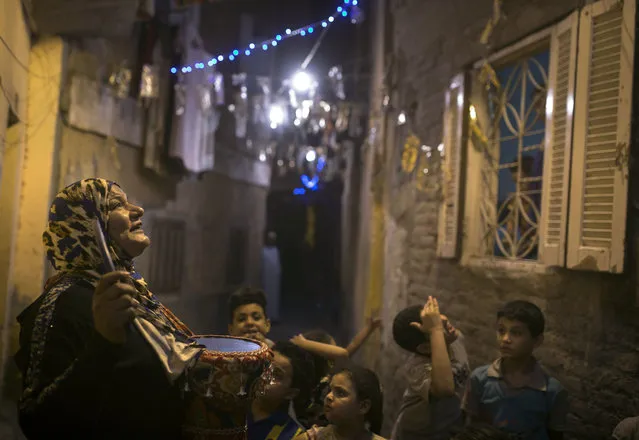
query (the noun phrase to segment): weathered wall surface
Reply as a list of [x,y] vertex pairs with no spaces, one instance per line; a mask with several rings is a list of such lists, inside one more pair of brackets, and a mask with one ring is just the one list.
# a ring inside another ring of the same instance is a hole
[[[235,287],[228,276],[234,261],[228,261],[232,245],[240,248],[235,250],[243,261],[243,277],[246,283],[257,286],[259,281],[262,236],[265,226],[267,188],[235,180],[221,173],[207,173],[200,181],[183,181],[178,187],[175,202],[171,204],[171,211],[189,215],[191,223],[187,236],[187,252],[185,284],[180,298],[166,298],[165,302],[199,334],[210,334],[226,330],[227,323],[226,302],[230,291]],[[233,240],[239,234],[244,237],[239,243]]]
[[[607,438],[620,418],[639,414],[639,350],[639,322],[634,293],[629,277],[563,270],[544,273],[463,268],[456,262],[436,259],[438,201],[431,193],[417,190],[414,182],[406,182],[395,174],[386,219],[386,271],[384,291],[384,321],[390,323],[397,312],[405,306],[424,302],[428,295],[437,295],[442,309],[467,336],[467,345],[473,368],[489,362],[498,356],[493,325],[497,308],[506,301],[525,298],[539,305],[547,317],[547,332],[545,342],[538,355],[547,368],[562,381],[572,396],[568,438],[582,440]],[[480,34],[492,11],[492,0],[460,1],[436,1],[397,0],[392,2],[394,49],[404,64],[396,93],[407,107],[413,100],[418,104],[414,130],[425,145],[438,145],[442,138],[442,116],[445,89],[450,79],[464,67],[481,58],[486,51],[478,42]],[[499,48],[558,20],[579,5],[580,1],[526,0],[511,0],[504,3],[505,17],[496,28],[494,48]],[[383,347],[378,366],[386,394],[385,416],[387,430],[395,419],[404,384],[396,375],[406,356],[392,341],[391,324],[387,324],[382,335]],[[426,187],[434,187],[437,178],[432,176]],[[399,142],[394,149],[402,150]]]

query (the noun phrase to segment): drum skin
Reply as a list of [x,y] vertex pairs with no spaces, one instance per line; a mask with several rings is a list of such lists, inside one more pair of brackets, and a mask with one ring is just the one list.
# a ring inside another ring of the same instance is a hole
[[270,365],[272,354],[266,344],[255,340],[226,336],[205,335],[193,337],[205,348],[195,364],[185,372],[184,398],[185,410],[183,440],[246,439],[246,420],[251,400],[262,390],[267,378],[262,377]]

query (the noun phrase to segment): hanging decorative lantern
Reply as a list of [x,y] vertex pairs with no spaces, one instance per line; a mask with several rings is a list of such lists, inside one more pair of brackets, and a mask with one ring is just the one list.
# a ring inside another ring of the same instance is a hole
[[419,147],[420,141],[414,134],[409,135],[404,144],[402,155],[402,167],[403,171],[410,174],[414,171],[417,161],[419,151]]
[[341,100],[345,99],[345,92],[343,79],[342,68],[339,66],[333,66],[329,71],[328,75],[334,92],[336,97]]
[[240,74],[234,74],[232,77],[232,82],[234,89],[234,93],[235,109],[234,113],[236,120],[236,138],[246,138],[248,125],[248,96],[246,82],[247,76],[245,72]]
[[212,104],[216,106],[221,106],[225,104],[224,91],[224,80],[223,75],[219,72],[213,72],[208,75],[207,79],[209,84],[211,84],[213,88],[212,93]]
[[174,86],[175,94],[175,113],[177,116],[181,116],[185,113],[186,97],[186,88],[184,84],[179,83]]
[[131,70],[126,67],[126,63],[122,63],[111,75],[109,79],[109,84],[114,90],[116,97],[123,99],[129,96],[131,77]]
[[204,84],[198,86],[199,98],[200,103],[200,107],[203,112],[207,112],[211,109],[213,104],[212,99],[211,86]]
[[140,97],[144,99],[157,99],[159,96],[159,71],[158,66],[147,64],[143,66],[140,84]]

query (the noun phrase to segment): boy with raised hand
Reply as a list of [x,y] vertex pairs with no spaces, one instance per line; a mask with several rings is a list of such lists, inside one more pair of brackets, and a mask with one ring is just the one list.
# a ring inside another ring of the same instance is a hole
[[460,407],[461,399],[470,370],[462,334],[452,326],[446,317],[440,314],[439,306],[436,298],[430,297],[424,306],[411,306],[399,312],[393,322],[393,338],[399,346],[413,354],[402,372],[408,382],[399,415],[391,436],[391,440],[449,440],[454,430],[463,424],[462,413]]

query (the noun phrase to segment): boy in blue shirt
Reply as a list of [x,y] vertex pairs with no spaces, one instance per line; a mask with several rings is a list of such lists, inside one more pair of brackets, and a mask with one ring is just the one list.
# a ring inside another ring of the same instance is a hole
[[514,301],[506,304],[497,314],[497,336],[501,357],[491,364],[474,370],[469,381],[462,405],[470,422],[487,423],[525,440],[562,440],[565,428],[568,405],[566,392],[557,380],[544,371],[533,355],[533,351],[542,344],[545,324],[544,315],[538,307],[528,301]]
[[273,350],[274,357],[272,361],[273,379],[265,388],[264,394],[253,400],[248,419],[248,440],[288,440],[305,431],[290,415],[291,406],[296,406],[296,410],[304,409],[308,403],[311,391],[314,368],[314,364],[311,355],[302,349],[287,341],[275,343]]

